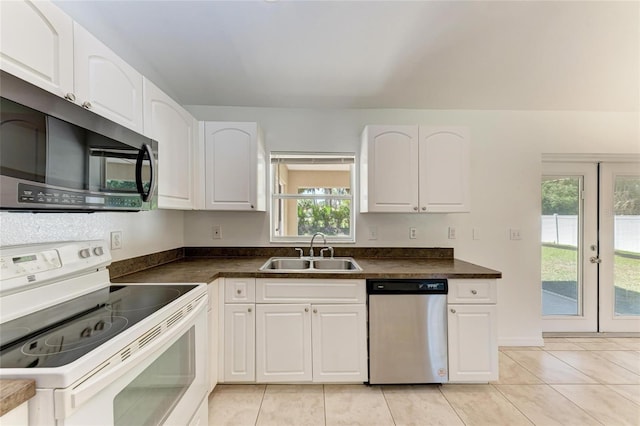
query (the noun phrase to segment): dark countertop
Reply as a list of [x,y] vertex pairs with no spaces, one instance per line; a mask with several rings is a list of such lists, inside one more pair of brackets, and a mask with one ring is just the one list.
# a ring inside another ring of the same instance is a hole
[[2,379],[0,382],[0,417],[35,396],[35,380],[13,379]]
[[267,261],[269,257],[186,257],[171,262],[133,273],[120,276],[111,280],[116,283],[135,282],[201,282],[208,283],[220,277],[290,278],[329,278],[352,279],[381,278],[501,278],[501,272],[460,260],[451,258],[403,258],[399,259],[381,258],[354,258],[363,270],[362,272],[336,272],[292,273],[262,272],[258,269]]

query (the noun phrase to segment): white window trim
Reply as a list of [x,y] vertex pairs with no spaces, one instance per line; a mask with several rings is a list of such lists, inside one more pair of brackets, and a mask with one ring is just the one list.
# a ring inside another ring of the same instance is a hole
[[[311,236],[279,236],[275,235],[275,224],[273,215],[277,212],[274,207],[278,200],[283,199],[318,198],[325,199],[346,199],[351,201],[350,235],[346,236],[326,236],[327,244],[332,243],[350,243],[352,244],[356,242],[356,211],[357,207],[355,204],[357,199],[356,189],[357,159],[355,153],[331,153],[309,152],[271,152],[269,164],[269,198],[270,202],[269,213],[270,243],[309,243]],[[306,157],[304,156],[335,157],[339,157],[348,158],[353,160],[350,176],[350,195],[309,195],[287,194],[277,195],[273,193],[275,181],[273,162],[274,157],[289,158]]]

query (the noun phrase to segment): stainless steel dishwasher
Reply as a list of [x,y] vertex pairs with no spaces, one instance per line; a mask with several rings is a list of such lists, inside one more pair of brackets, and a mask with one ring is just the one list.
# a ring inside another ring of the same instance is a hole
[[446,297],[448,290],[447,279],[377,279],[367,281],[367,286],[369,313],[369,384],[444,383],[448,381],[447,329]]

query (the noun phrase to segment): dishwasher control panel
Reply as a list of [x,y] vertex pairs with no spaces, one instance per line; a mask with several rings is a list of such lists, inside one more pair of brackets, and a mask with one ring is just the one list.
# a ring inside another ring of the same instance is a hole
[[371,279],[367,281],[367,290],[368,294],[448,294],[448,284],[447,279]]

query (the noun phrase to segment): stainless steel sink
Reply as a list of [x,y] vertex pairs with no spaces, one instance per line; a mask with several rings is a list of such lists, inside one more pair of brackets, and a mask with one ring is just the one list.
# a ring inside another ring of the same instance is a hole
[[313,264],[313,269],[323,270],[344,271],[357,270],[361,271],[361,268],[357,265],[353,259],[349,258],[329,258],[325,259],[314,259]]
[[356,272],[363,271],[353,258],[348,257],[332,258],[287,258],[275,257],[270,259],[258,270],[266,272]]
[[279,271],[286,270],[304,270],[309,269],[311,265],[311,261],[306,259],[296,258],[270,258],[259,270],[275,270]]

